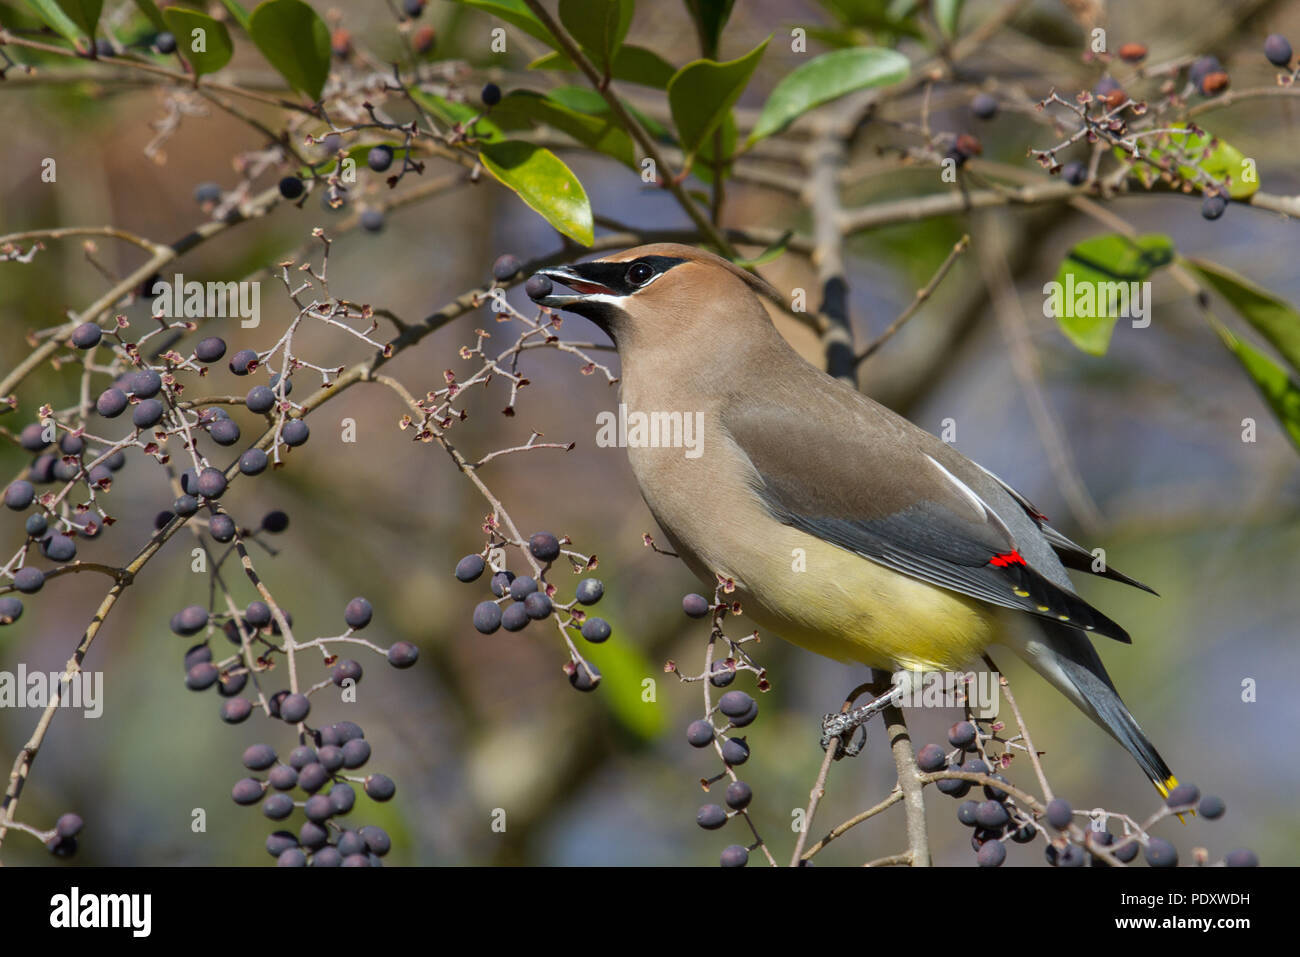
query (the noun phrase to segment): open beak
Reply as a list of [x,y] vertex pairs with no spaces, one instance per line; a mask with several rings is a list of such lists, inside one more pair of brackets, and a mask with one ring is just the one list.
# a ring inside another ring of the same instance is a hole
[[[591,276],[591,266],[600,266],[606,264],[576,264],[576,265],[539,270],[529,282],[529,286],[541,286],[538,290],[529,289],[528,293],[534,302],[547,307],[558,308],[568,308],[587,301],[593,296],[618,296],[618,292]],[[576,295],[555,294],[552,287],[556,284],[567,286],[574,291]],[[548,283],[534,282],[538,277],[543,277]],[[534,295],[534,291],[541,292],[541,295]]]

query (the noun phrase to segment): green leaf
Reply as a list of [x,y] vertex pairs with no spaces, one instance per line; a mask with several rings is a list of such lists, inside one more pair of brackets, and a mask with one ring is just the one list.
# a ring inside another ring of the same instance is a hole
[[560,0],[558,10],[561,23],[586,52],[598,70],[608,75],[615,54],[619,50],[628,31],[634,10],[634,0]]
[[547,94],[548,98],[571,110],[594,115],[610,113],[610,105],[599,92],[588,87],[572,86],[564,86],[551,89]]
[[779,131],[808,110],[859,89],[889,85],[906,79],[911,63],[903,54],[884,48],[860,47],[833,51],[819,56],[798,68],[784,78],[771,93],[748,140],[752,143]]
[[704,59],[694,61],[681,68],[670,80],[667,89],[671,111],[682,148],[688,154],[693,154],[730,111],[744,90],[770,40],[770,36],[751,52],[737,59],[720,63]]
[[267,0],[254,10],[249,21],[248,31],[255,44],[271,64],[293,88],[308,95],[313,100],[318,100],[328,78],[331,61],[331,45],[329,29],[312,7],[300,0]]
[[[712,185],[714,180],[713,169],[716,133],[721,132],[721,147],[720,156],[725,161],[729,160],[735,152],[738,133],[734,117],[730,112],[725,115],[723,122],[714,135],[709,136],[701,145],[691,169],[692,175],[707,185]],[[724,180],[730,171],[730,163],[724,162],[723,174]]]
[[556,44],[555,39],[541,22],[534,15],[522,0],[456,0],[463,5],[474,8],[490,14],[518,28],[548,46],[554,48]]
[[1293,369],[1300,370],[1300,312],[1289,303],[1237,273],[1221,265],[1200,259],[1192,259],[1187,262],[1197,272],[1286,359]]
[[416,102],[444,125],[465,127],[478,116],[469,132],[474,138],[486,142],[496,142],[506,139],[505,130],[529,129],[532,124],[528,122],[519,123],[516,116],[506,115],[496,118],[481,116],[482,110],[463,102],[455,102],[412,87],[411,96]]
[[580,182],[563,162],[547,149],[518,140],[505,140],[484,145],[479,155],[485,169],[504,185],[516,192],[525,203],[537,212],[561,233],[586,246],[590,246],[594,238],[593,218],[589,200]]
[[756,257],[749,259],[741,259],[733,260],[734,264],[746,269],[759,267],[775,260],[785,253],[789,242],[795,231],[791,229],[785,232],[777,241]]
[[[404,159],[408,151],[404,146],[396,142],[376,141],[354,144],[345,150],[345,158],[350,159],[359,167],[366,165],[369,152],[374,147],[380,145],[387,145],[392,149],[396,163]],[[313,175],[320,176],[327,176],[333,173],[338,163],[336,157],[332,156],[325,161],[310,167],[299,167],[296,175],[304,179],[310,179]]]
[[251,33],[251,21],[250,16],[246,9],[236,0],[221,0],[223,5],[245,32]]
[[75,44],[81,38],[93,38],[102,9],[102,0],[30,0],[26,0],[28,6],[32,8],[46,25]]
[[723,29],[728,21],[734,5],[734,0],[685,0],[685,4],[691,16],[701,40],[703,55],[708,58],[716,58]]
[[935,20],[943,36],[951,41],[957,34],[959,20],[964,0],[933,0],[932,9]]
[[[1229,182],[1228,195],[1234,199],[1246,199],[1260,188],[1257,171],[1254,182],[1243,182],[1246,159],[1241,152],[1229,144],[1207,133],[1191,133],[1185,123],[1174,123],[1169,126],[1176,131],[1159,136],[1148,150],[1148,157],[1158,165],[1163,158],[1183,179],[1194,181],[1198,170],[1219,182]],[[1150,187],[1160,175],[1155,168],[1145,163],[1134,166],[1134,172],[1145,186]],[[1131,155],[1119,147],[1114,147],[1114,154],[1123,161],[1131,161]]]
[[1300,385],[1277,363],[1245,342],[1234,337],[1228,344],[1295,445],[1300,449]]
[[808,38],[832,49],[847,48],[867,45],[868,41],[857,28],[847,27],[826,27],[810,26],[805,28]]
[[134,0],[137,6],[150,22],[155,29],[160,32],[166,32],[168,28],[166,23],[163,18],[161,13],[154,0]]
[[[653,51],[632,45],[622,45],[615,54],[610,74],[614,80],[633,83],[663,90],[674,75],[674,68]],[[528,65],[530,69],[562,70],[569,72],[577,72],[577,66],[561,52],[552,52],[538,58]]]
[[517,118],[526,125],[530,122],[543,123],[564,133],[583,145],[612,157],[630,167],[636,168],[633,144],[630,136],[614,122],[607,111],[602,119],[576,111],[549,97],[532,91],[520,90],[507,95],[492,111],[493,118],[499,122],[504,118]]
[[1116,322],[1123,313],[1132,313],[1130,283],[1145,282],[1154,271],[1174,260],[1174,247],[1170,237],[1159,234],[1150,234],[1131,239],[1115,233],[1085,240],[1071,249],[1062,263],[1054,283],[1049,283],[1044,291],[1048,296],[1044,308],[1047,315],[1054,317],[1065,336],[1079,349],[1093,355],[1105,355]]
[[[907,36],[922,38],[926,35],[915,21],[920,5],[919,0],[896,0],[886,3],[881,0],[820,0],[821,4],[829,10],[841,24],[854,28],[857,33],[863,37],[856,45],[885,45],[897,38]],[[814,35],[810,29],[809,36]]]
[[661,667],[657,670],[645,654],[635,645],[628,641],[620,641],[616,638],[595,647],[584,647],[583,654],[601,673],[601,683],[596,694],[622,726],[642,741],[653,741],[661,736],[665,722],[665,709],[652,701],[647,703],[643,697],[645,680],[663,672]]
[[[234,54],[229,34],[224,24],[204,14],[184,8],[173,6],[163,10],[163,17],[177,41],[178,50],[198,75],[213,73],[225,66]],[[195,46],[203,46],[195,51]]]
[[[567,86],[554,88],[547,93],[548,98],[572,110],[597,116],[611,114],[612,110],[604,97],[596,91],[586,87]],[[626,101],[620,100],[625,110],[638,121],[652,137],[665,142],[672,142],[671,133],[661,124],[647,115],[642,113]]]

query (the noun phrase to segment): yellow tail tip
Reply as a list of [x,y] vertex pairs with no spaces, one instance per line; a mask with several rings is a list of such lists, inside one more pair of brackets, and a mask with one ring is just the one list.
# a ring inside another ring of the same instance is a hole
[[[1168,798],[1169,794],[1178,786],[1179,782],[1175,776],[1171,775],[1162,782],[1154,782],[1156,788],[1163,799]],[[1178,819],[1185,825],[1187,822],[1184,815],[1189,813],[1192,817],[1197,815],[1194,809],[1190,809],[1177,814]]]

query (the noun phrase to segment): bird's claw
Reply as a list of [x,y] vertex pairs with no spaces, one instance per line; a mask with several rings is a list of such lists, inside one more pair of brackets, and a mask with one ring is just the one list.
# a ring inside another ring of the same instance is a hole
[[[864,749],[866,742],[866,722],[874,715],[884,710],[899,699],[902,689],[895,687],[890,691],[861,706],[848,711],[825,715],[822,724],[821,748],[829,749],[831,740],[836,740],[835,760],[845,757],[854,757]],[[852,732],[861,728],[861,734],[855,737]]]
[[[836,713],[825,715],[822,725],[822,732],[820,743],[823,750],[828,749],[834,739],[835,745],[834,760],[839,760],[844,757],[855,757],[864,750],[867,739],[866,725],[860,721],[855,722],[853,714]],[[857,736],[853,734],[854,730],[861,732]]]

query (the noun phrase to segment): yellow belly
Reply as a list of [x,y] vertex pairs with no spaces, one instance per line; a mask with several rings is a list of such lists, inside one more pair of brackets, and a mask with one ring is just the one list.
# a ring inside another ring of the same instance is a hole
[[781,546],[731,558],[745,618],[808,650],[840,661],[857,662],[883,669],[959,670],[968,666],[996,639],[997,610],[984,603],[906,576],[788,527]]
[[745,618],[762,628],[825,657],[885,669],[961,670],[971,665],[997,637],[998,610],[982,602],[911,578],[775,520],[754,494],[751,476],[740,466],[744,459],[716,452],[697,459],[685,459],[678,450],[632,448],[628,454],[648,506],[680,556],[705,583],[710,597],[716,574],[735,579]]

